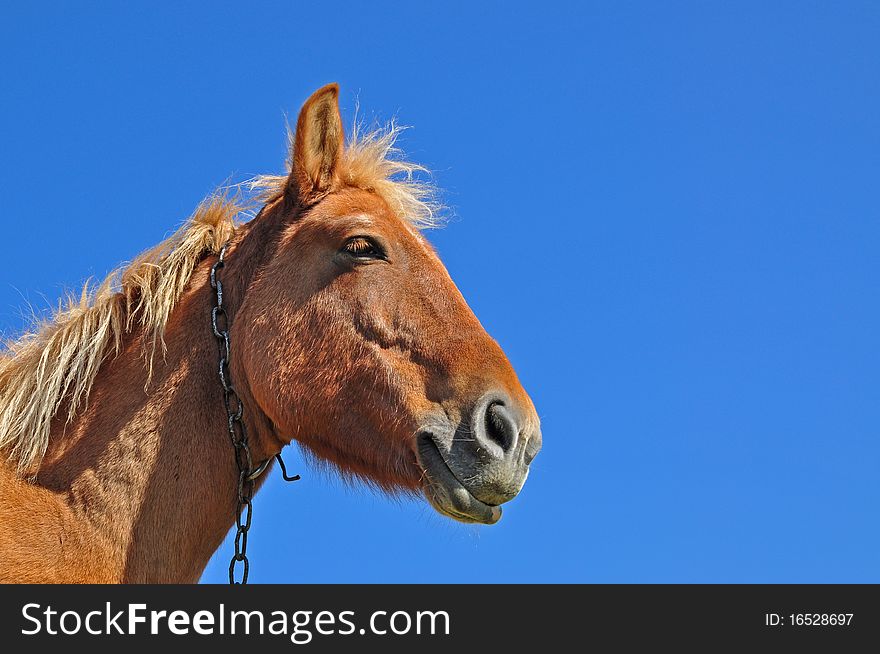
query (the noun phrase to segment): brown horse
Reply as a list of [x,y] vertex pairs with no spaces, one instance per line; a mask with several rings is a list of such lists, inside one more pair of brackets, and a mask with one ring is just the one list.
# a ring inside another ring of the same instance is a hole
[[179,232],[110,277],[101,287],[69,302],[38,329],[12,343],[0,358],[0,443],[6,463],[0,463],[0,580],[8,582],[195,582],[234,521],[239,500],[239,463],[229,437],[211,316],[216,297],[210,273],[224,244],[223,301],[229,327],[230,359],[226,370],[240,395],[253,469],[294,440],[316,457],[388,491],[422,492],[439,512],[464,522],[495,523],[501,516],[500,505],[518,494],[542,442],[537,414],[502,350],[485,332],[418,228],[433,222],[434,206],[413,174],[418,168],[395,157],[394,128],[344,140],[336,84],[318,90],[303,106],[292,138],[289,175],[258,179],[264,205],[255,219],[239,225],[233,221],[243,207],[220,196],[207,199]]

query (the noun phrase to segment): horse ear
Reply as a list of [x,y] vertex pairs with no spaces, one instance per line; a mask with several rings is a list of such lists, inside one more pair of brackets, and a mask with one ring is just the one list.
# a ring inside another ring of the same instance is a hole
[[287,186],[288,190],[294,197],[304,200],[327,191],[338,181],[337,167],[343,151],[344,143],[344,135],[338,102],[339,86],[334,82],[318,90],[306,101],[298,117],[291,155],[291,170]]

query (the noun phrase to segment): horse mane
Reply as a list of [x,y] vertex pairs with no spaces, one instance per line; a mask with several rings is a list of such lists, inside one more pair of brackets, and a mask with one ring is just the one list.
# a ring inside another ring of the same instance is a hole
[[217,252],[234,231],[234,218],[243,208],[220,194],[207,198],[197,209],[190,220],[166,240],[140,255],[131,263],[112,272],[96,288],[86,284],[79,295],[69,295],[48,320],[31,332],[6,345],[7,351],[0,361],[0,449],[7,450],[9,460],[22,472],[39,462],[48,446],[52,420],[66,402],[68,422],[84,407],[102,362],[109,356],[120,352],[122,336],[136,328],[142,329],[146,364],[151,372],[155,350],[164,348],[163,336],[167,320],[188,282],[197,262],[210,252]]
[[[79,295],[70,294],[52,315],[27,333],[5,344],[5,351],[0,351],[0,447],[20,475],[36,467],[48,449],[52,421],[65,406],[68,423],[87,405],[89,394],[103,361],[120,352],[123,335],[140,329],[149,380],[156,351],[165,352],[164,333],[169,316],[186,288],[197,263],[210,254],[216,254],[235,232],[237,217],[250,205],[224,193],[214,193],[200,204],[190,219],[169,238],[138,256],[129,264],[116,269],[95,287],[87,283]],[[428,173],[424,167],[404,161],[394,143],[403,128],[391,123],[363,134],[356,124],[338,167],[343,184],[380,194],[396,213],[416,228],[437,227],[439,210],[432,185],[417,178],[418,173]],[[257,200],[269,203],[281,196],[288,176],[264,175],[249,181]]]

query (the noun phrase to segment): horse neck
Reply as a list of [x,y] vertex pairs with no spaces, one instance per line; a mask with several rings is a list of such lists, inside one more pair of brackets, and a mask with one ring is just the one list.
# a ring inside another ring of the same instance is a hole
[[[166,328],[166,356],[157,355],[149,384],[140,336],[127,337],[122,352],[104,362],[89,396],[88,408],[66,425],[61,418],[53,427],[51,445],[34,483],[62,497],[70,543],[88,543],[79,547],[84,557],[105,570],[108,578],[130,582],[196,582],[234,520],[238,472],[226,426],[227,420],[218,374],[218,348],[209,324],[214,297],[208,277],[213,258],[200,263]],[[251,451],[255,464],[280,450],[281,445],[270,432],[267,420],[254,404],[242,379],[236,386],[244,402]],[[233,254],[222,273],[230,317],[234,321],[235,308],[245,292],[243,286],[259,262]],[[261,236],[248,229],[237,250],[239,255],[258,250],[249,243]]]

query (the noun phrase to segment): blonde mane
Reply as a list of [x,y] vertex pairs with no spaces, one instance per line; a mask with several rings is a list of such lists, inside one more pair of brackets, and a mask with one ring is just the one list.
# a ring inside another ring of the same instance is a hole
[[163,335],[167,320],[189,280],[196,263],[208,253],[217,252],[234,231],[234,217],[242,210],[238,204],[218,195],[207,199],[197,209],[190,221],[165,241],[137,257],[130,265],[115,270],[95,289],[86,284],[79,296],[71,295],[43,325],[8,345],[4,358],[0,360],[0,449],[6,450],[10,461],[15,463],[19,472],[31,469],[43,456],[48,446],[52,420],[65,402],[68,422],[87,404],[89,392],[102,363],[107,357],[120,351],[122,336],[136,328],[142,330],[147,367],[151,370],[156,348],[164,349]]
[[[208,254],[217,253],[235,231],[236,219],[246,206],[224,194],[214,194],[201,203],[188,222],[169,238],[136,258],[133,262],[112,272],[97,288],[86,284],[80,295],[70,295],[49,318],[33,330],[6,345],[6,352],[0,352],[0,447],[20,475],[35,470],[48,448],[52,421],[64,407],[68,423],[87,405],[89,394],[103,361],[119,352],[124,334],[140,331],[144,344],[145,364],[150,376],[156,351],[165,352],[164,334],[167,321],[188,283],[196,264]],[[432,185],[416,178],[427,169],[402,160],[394,144],[402,129],[393,123],[362,134],[356,125],[338,168],[344,184],[380,194],[396,213],[417,228],[435,227],[439,222],[439,208]],[[264,175],[249,182],[259,200],[270,201],[280,196],[288,176]]]

